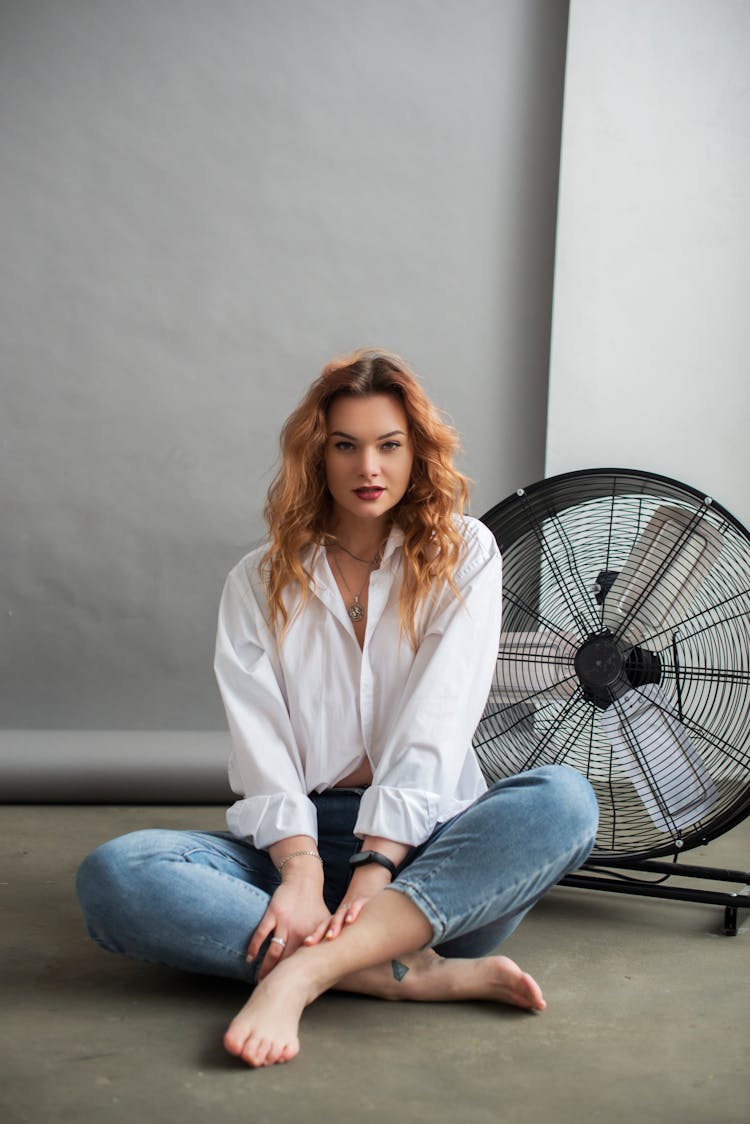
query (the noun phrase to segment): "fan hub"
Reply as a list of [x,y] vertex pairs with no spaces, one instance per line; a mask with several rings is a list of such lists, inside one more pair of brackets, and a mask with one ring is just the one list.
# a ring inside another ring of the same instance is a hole
[[574,659],[574,667],[586,699],[603,709],[632,688],[626,673],[626,654],[615,637],[608,630],[602,633],[589,636],[579,649]]

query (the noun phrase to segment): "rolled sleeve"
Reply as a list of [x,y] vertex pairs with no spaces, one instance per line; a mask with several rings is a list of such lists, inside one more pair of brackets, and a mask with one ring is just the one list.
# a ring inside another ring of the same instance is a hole
[[227,827],[235,837],[248,840],[257,848],[265,850],[280,840],[297,835],[305,835],[317,840],[318,835],[316,810],[309,798],[300,794],[275,794],[273,795],[247,797],[236,802],[227,810]]
[[416,847],[428,837],[437,820],[441,805],[440,795],[417,789],[398,789],[378,784],[366,790],[361,799],[359,812],[354,831],[355,835],[362,838],[368,835],[383,837]]

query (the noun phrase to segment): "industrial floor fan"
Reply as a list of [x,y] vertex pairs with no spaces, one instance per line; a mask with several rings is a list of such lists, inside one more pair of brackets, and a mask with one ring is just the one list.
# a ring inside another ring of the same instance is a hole
[[[481,517],[495,536],[503,557],[503,627],[496,672],[485,711],[474,737],[475,751],[489,782],[548,763],[565,763],[586,774],[596,793],[601,814],[595,850],[584,868],[563,881],[568,885],[723,905],[725,933],[737,933],[737,908],[750,908],[750,873],[678,863],[687,850],[706,844],[750,814],[750,536],[737,520],[710,497],[674,480],[634,469],[598,469],[567,473],[519,490]],[[675,872],[686,878],[740,884],[738,892],[668,885]]]

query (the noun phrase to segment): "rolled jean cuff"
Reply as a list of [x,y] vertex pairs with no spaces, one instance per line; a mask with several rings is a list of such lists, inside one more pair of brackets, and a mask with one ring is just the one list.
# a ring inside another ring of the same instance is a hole
[[386,886],[385,889],[399,892],[408,897],[426,918],[433,930],[433,938],[422,947],[431,947],[442,942],[446,931],[447,925],[446,919],[439,913],[430,899],[424,895],[420,888],[401,876],[396,881]]

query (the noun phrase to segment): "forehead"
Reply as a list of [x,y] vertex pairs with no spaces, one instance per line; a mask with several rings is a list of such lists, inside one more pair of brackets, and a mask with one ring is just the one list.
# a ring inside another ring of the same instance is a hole
[[364,438],[377,437],[398,430],[408,434],[408,419],[402,403],[397,397],[389,395],[376,395],[365,397],[357,397],[346,395],[341,395],[332,401],[327,418],[327,432],[339,431],[354,436]]

